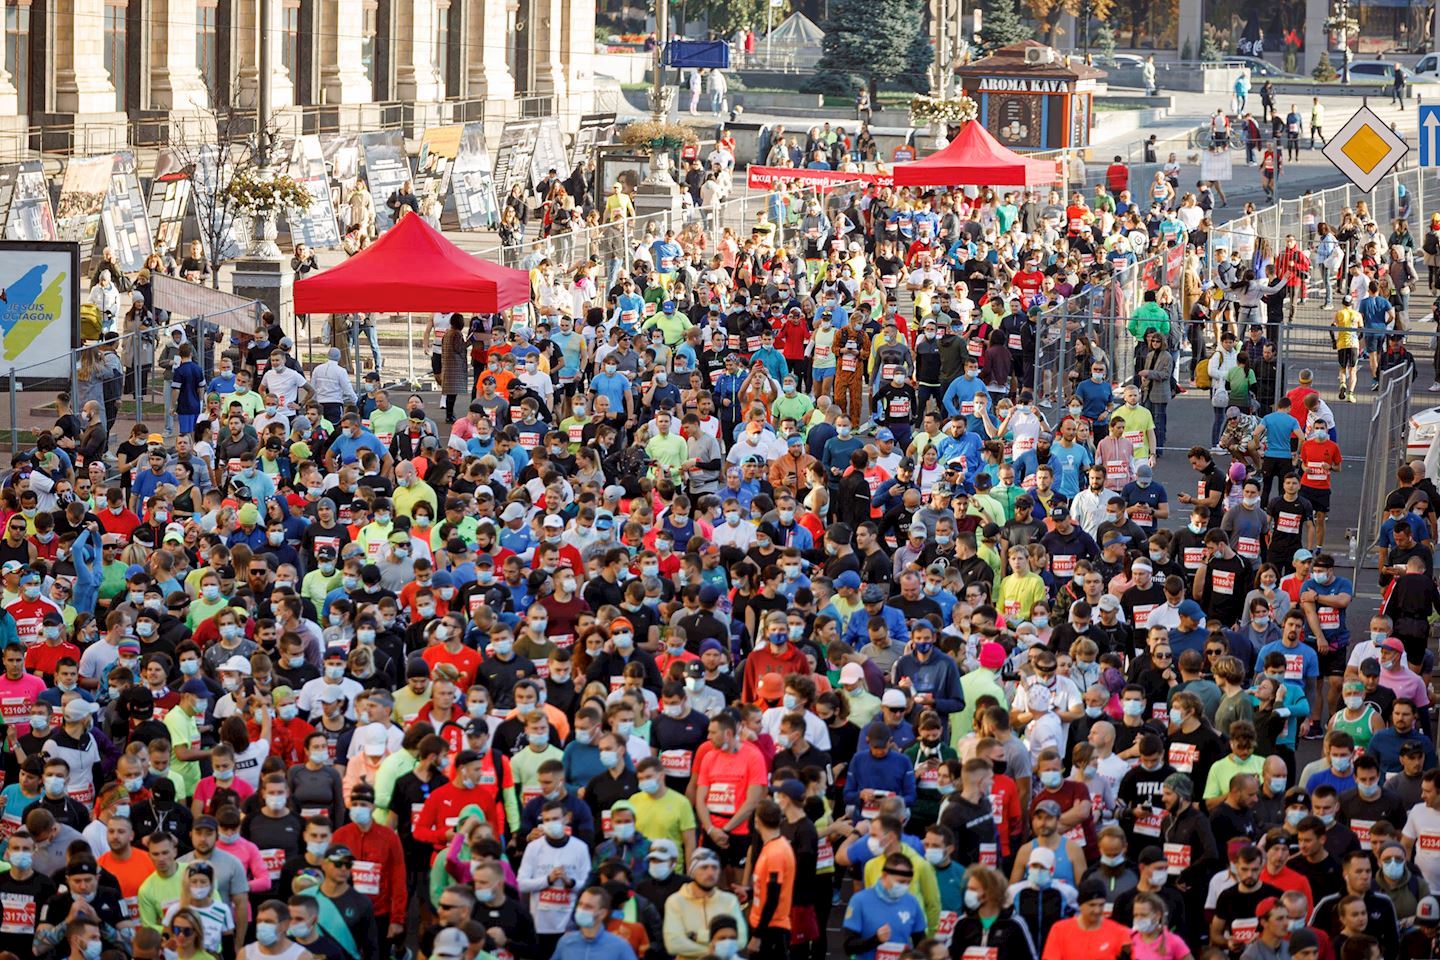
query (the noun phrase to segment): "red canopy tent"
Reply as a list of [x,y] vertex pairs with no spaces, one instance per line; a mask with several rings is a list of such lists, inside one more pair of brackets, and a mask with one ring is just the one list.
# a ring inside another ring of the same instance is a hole
[[499,266],[462,251],[417,215],[407,215],[366,249],[337,266],[297,282],[294,286],[294,309],[299,314],[360,312],[405,313],[457,312],[495,313],[528,300],[531,291],[527,272]]
[[897,186],[1003,186],[1026,187],[1050,184],[1058,180],[1054,162],[1030,159],[1005,147],[976,119],[964,124],[954,139],[942,150],[917,161],[896,165],[893,170],[894,182]]

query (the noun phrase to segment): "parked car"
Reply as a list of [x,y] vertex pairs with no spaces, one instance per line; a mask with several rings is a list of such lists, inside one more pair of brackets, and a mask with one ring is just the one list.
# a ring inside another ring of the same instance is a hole
[[1420,58],[1412,68],[1412,72],[1418,77],[1428,77],[1432,78],[1440,76],[1440,55],[1429,53]]
[[1440,406],[1429,408],[1413,413],[1409,419],[1406,443],[1407,454],[1412,457],[1427,457],[1434,442],[1440,438]]
[[1440,78],[1433,74],[1419,75],[1404,66],[1388,60],[1352,60],[1349,70],[1352,82],[1356,80],[1389,84],[1393,82],[1394,71],[1399,70],[1408,84],[1431,84],[1440,82]]
[[1252,78],[1291,79],[1297,78],[1301,75],[1289,73],[1263,59],[1251,56],[1241,55],[1232,55],[1224,58],[1222,62],[1228,66],[1240,66],[1248,68]]

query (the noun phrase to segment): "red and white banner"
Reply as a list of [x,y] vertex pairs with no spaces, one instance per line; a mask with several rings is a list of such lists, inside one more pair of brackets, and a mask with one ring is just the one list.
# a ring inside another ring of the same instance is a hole
[[752,189],[769,189],[783,181],[797,181],[808,186],[827,186],[840,183],[852,183],[857,181],[884,186],[893,186],[893,177],[888,174],[780,167],[750,166],[747,171],[747,186]]

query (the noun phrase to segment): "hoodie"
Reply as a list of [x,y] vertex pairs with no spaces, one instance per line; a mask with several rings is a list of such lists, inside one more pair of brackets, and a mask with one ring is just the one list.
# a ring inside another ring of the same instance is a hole
[[737,922],[739,949],[744,950],[749,937],[745,914],[736,896],[732,893],[716,888],[707,893],[701,890],[695,882],[685,884],[664,902],[664,951],[682,960],[709,955],[709,929],[711,920],[720,916],[729,916]]

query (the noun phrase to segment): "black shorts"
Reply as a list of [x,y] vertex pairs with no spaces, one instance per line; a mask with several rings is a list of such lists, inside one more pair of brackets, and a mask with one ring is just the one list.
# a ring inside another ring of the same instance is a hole
[[1331,493],[1330,489],[1319,489],[1302,485],[1300,495],[1310,502],[1316,512],[1328,514],[1330,505]]
[[740,868],[743,864],[750,845],[750,835],[740,836],[730,833],[728,846],[724,848],[719,847],[707,834],[704,839],[703,846],[714,851],[718,856],[723,866],[727,867]]
[[1358,348],[1341,348],[1337,350],[1337,360],[1338,364],[1342,369],[1358,366]]
[[1318,653],[1320,676],[1325,677],[1343,677],[1348,656],[1348,646],[1337,647],[1332,644],[1326,653]]

